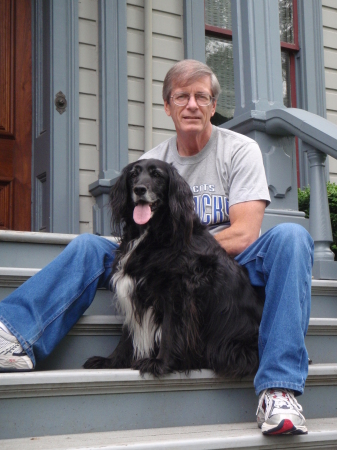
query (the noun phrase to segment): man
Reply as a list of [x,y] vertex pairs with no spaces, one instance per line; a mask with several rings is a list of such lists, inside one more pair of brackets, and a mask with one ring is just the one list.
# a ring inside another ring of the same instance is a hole
[[[220,88],[216,77],[206,65],[192,60],[186,60],[173,65],[164,80],[163,93],[165,111],[173,120],[177,134],[141,157],[153,157],[172,163],[191,186],[194,195],[196,210],[202,221],[210,226],[210,231],[222,246],[243,265],[247,268],[252,284],[263,292],[265,303],[259,337],[259,349],[260,365],[254,381],[255,390],[259,397],[257,421],[264,434],[302,434],[307,432],[301,406],[296,402],[295,395],[302,394],[308,371],[308,357],[304,342],[310,316],[311,274],[313,259],[313,243],[309,234],[300,225],[284,224],[276,227],[259,237],[265,207],[270,201],[260,150],[255,141],[234,132],[212,126],[210,120],[215,111]],[[77,238],[49,265],[0,303],[0,370],[32,369],[37,359],[47,356],[76,322],[93,300],[97,287],[108,286],[115,245],[103,238],[91,235],[82,235]]]

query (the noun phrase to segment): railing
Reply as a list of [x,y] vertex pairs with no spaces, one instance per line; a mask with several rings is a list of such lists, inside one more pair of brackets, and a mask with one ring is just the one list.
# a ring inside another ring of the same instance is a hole
[[322,117],[300,109],[289,108],[285,109],[277,109],[266,111],[263,122],[264,130],[267,134],[278,135],[294,135],[301,139],[304,144],[304,148],[307,152],[310,169],[310,207],[309,230],[315,242],[315,261],[330,262],[334,260],[334,254],[330,249],[330,245],[332,241],[331,223],[328,202],[326,185],[324,164],[327,154],[337,159],[337,126]]

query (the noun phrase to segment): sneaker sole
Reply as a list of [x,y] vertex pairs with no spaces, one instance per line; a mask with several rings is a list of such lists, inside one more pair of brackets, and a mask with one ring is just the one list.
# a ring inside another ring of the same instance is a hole
[[304,426],[297,426],[293,425],[292,421],[288,419],[283,419],[279,424],[275,425],[269,425],[265,423],[262,426],[262,433],[265,435],[272,435],[285,434],[292,435],[307,434],[308,432],[307,428]]
[[11,357],[0,355],[0,372],[4,372],[25,371],[32,371],[33,367],[32,362],[28,356],[24,356],[18,357],[11,356]]

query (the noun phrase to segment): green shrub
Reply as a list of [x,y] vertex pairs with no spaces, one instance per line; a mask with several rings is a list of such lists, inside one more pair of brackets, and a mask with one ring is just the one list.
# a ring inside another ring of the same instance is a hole
[[[331,222],[332,229],[333,241],[331,248],[335,255],[335,259],[337,260],[337,184],[328,182],[327,185],[327,191]],[[309,219],[310,199],[310,186],[302,190],[298,188],[298,200],[299,210],[305,212],[305,217]]]

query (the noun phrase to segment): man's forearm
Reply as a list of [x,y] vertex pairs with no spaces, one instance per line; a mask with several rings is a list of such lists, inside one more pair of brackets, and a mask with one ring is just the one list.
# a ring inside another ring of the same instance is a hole
[[234,225],[214,235],[215,238],[219,243],[227,252],[229,254],[234,257],[241,253],[258,238],[259,234],[253,233],[248,233],[244,231]]

